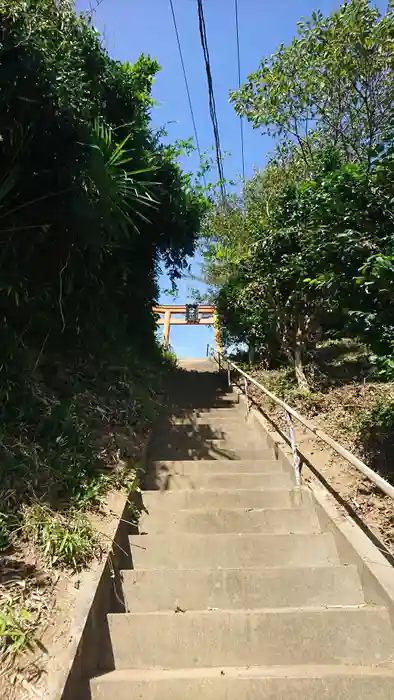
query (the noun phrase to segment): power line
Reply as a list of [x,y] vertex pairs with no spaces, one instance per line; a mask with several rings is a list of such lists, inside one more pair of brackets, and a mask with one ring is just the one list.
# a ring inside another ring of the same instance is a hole
[[204,14],[203,5],[202,0],[197,0],[199,23],[200,38],[204,57],[208,88],[210,114],[213,127],[216,155],[217,166],[220,184],[220,188],[223,201],[226,199],[226,193],[224,181],[223,160],[220,142],[219,128],[218,124],[211,69]]
[[94,14],[99,7],[104,1],[105,0],[96,0],[94,8],[90,2],[89,14],[92,15]]
[[[177,23],[173,2],[173,0],[170,0],[170,5],[173,21],[174,27],[178,48],[185,84],[188,100],[190,110],[194,133],[197,149],[201,164],[202,157],[196,124],[194,113],[188,81],[184,60],[183,55]],[[205,175],[203,175],[204,185],[205,183]]]
[[[235,0],[235,20],[236,32],[237,52],[238,76],[238,84],[239,90],[241,87],[241,72],[240,51],[239,28],[238,0]],[[242,172],[243,180],[245,180],[245,167],[244,144],[243,119],[240,115],[240,130],[241,148],[242,168]]]

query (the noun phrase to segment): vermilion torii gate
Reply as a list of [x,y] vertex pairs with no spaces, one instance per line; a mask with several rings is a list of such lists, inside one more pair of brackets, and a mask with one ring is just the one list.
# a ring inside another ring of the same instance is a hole
[[[208,305],[187,304],[185,305],[160,305],[153,307],[153,312],[160,315],[157,324],[164,326],[163,333],[163,342],[165,347],[169,345],[170,329],[171,325],[191,325],[214,326],[216,346],[220,350],[220,341],[217,323],[216,311],[214,306]],[[185,316],[183,318],[173,317],[174,316]]]

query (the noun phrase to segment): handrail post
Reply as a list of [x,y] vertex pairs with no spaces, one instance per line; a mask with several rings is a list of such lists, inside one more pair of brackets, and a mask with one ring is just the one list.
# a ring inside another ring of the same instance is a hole
[[290,440],[292,452],[296,483],[298,488],[301,484],[300,459],[298,454],[295,436],[293,422],[290,413],[286,411],[287,419],[289,427]]
[[249,401],[248,388],[248,384],[247,379],[248,378],[244,377],[244,392],[246,399],[246,416],[248,415],[250,408]]

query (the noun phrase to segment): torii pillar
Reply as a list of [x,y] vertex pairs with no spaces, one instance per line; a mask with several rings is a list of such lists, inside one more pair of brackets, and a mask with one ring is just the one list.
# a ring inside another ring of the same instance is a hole
[[166,309],[164,313],[164,321],[163,336],[164,346],[168,348],[169,342],[170,331],[171,319],[171,310],[167,309]]

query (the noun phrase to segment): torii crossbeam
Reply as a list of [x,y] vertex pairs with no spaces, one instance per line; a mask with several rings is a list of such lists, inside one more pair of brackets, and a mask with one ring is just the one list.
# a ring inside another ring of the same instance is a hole
[[[192,321],[186,319],[186,305],[159,305],[152,308],[153,312],[160,315],[157,321],[157,325],[163,325],[163,342],[165,347],[169,345],[170,329],[171,325],[190,325],[213,326],[215,331],[215,338],[218,349],[220,348],[219,336],[215,306],[202,304],[198,306],[198,320]],[[184,318],[173,318],[173,315],[178,316],[184,316]]]

